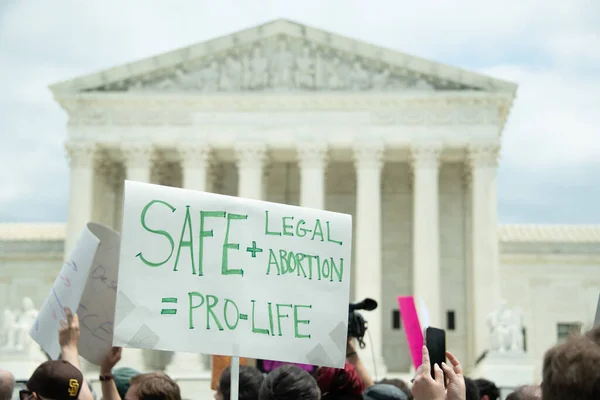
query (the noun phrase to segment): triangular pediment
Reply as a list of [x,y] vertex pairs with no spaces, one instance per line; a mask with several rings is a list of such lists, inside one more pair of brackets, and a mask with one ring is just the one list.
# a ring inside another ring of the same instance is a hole
[[514,92],[517,85],[489,77],[379,47],[285,20],[278,20],[273,22],[195,45],[51,86],[53,92],[187,92],[198,93],[243,92],[348,91],[356,92],[375,91],[396,91],[417,90],[421,91],[464,90]]

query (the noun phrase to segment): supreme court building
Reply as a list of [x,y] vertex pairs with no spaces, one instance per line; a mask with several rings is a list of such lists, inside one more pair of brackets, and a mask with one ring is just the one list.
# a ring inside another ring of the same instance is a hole
[[[86,221],[96,221],[120,231],[124,179],[140,181],[353,214],[354,225],[352,298],[359,300],[370,296],[381,304],[376,311],[364,313],[370,332],[365,360],[369,365],[372,346],[380,377],[384,371],[408,371],[411,361],[398,314],[397,295],[420,296],[429,311],[431,325],[447,329],[447,345],[469,368],[488,347],[487,315],[496,308],[504,295],[513,306],[523,307],[527,325],[535,325],[529,295],[519,298],[521,286],[509,282],[529,281],[515,255],[506,270],[501,269],[499,231],[510,244],[521,231],[509,227],[500,232],[497,221],[496,172],[502,132],[514,100],[516,84],[353,40],[286,20],[279,20],[219,38],[50,86],[55,99],[68,114],[66,149],[70,160],[70,201],[63,251],[68,255]],[[541,241],[564,243],[547,232],[531,226],[524,230]],[[585,276],[598,270],[595,257]],[[521,254],[523,250],[515,248],[509,254]],[[581,274],[574,287],[585,280]],[[530,350],[542,351],[530,343]]]

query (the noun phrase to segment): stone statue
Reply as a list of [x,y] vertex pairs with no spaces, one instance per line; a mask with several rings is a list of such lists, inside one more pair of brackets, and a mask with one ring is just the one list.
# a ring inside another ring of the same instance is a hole
[[8,309],[4,311],[2,329],[4,341],[3,346],[3,350],[28,354],[31,354],[36,345],[29,333],[38,316],[38,312],[35,308],[33,302],[29,297],[25,297],[22,302],[22,310],[17,317]]
[[220,77],[220,88],[225,91],[234,91],[242,89],[243,79],[243,66],[240,60],[236,59],[234,55],[230,55],[226,60],[223,66]]
[[269,81],[268,70],[268,60],[263,56],[262,51],[260,47],[255,47],[253,51],[253,55],[249,62],[249,71],[250,75],[248,81],[248,87],[252,89],[261,89],[267,87]]
[[331,61],[331,63],[327,63],[326,76],[326,83],[328,88],[332,90],[342,89],[344,85],[343,77],[340,73],[341,67],[341,61],[338,57],[334,57]]
[[369,84],[369,77],[368,73],[359,61],[355,61],[352,71],[350,73],[350,79],[351,89],[356,91],[360,90],[364,90],[368,88]]
[[206,65],[200,70],[191,77],[195,79],[194,87],[202,91],[214,92],[218,90],[220,81],[220,75],[219,66],[217,62],[213,60]]
[[286,41],[282,39],[279,41],[277,50],[274,53],[272,59],[271,68],[272,84],[274,88],[289,88],[294,86],[294,81],[293,70],[295,62],[293,53],[288,49]]
[[490,329],[490,337],[491,345],[490,350],[504,353],[508,352],[513,353],[522,353],[524,350],[523,345],[522,322],[521,313],[519,309],[509,310],[507,303],[504,299],[500,305],[499,309],[489,314],[487,318],[487,323]]
[[384,68],[383,70],[373,75],[371,83],[373,88],[373,89],[380,90],[384,90],[386,89],[388,85],[391,72],[388,68]]
[[4,349],[14,349],[16,340],[16,316],[7,307],[3,312],[2,322],[1,326],[0,337],[0,346]]
[[314,88],[315,84],[315,78],[316,70],[315,61],[311,54],[310,49],[307,45],[303,49],[303,53],[296,61],[297,66],[295,79],[297,87],[302,88],[306,88],[310,89]]

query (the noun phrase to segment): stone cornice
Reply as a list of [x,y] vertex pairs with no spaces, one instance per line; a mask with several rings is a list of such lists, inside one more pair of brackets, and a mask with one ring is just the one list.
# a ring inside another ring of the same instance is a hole
[[600,254],[579,254],[575,253],[571,254],[550,254],[546,253],[538,254],[534,253],[530,254],[500,252],[500,264],[510,264],[529,265],[533,266],[547,264],[573,265],[590,266],[595,266],[600,264]]
[[118,94],[106,93],[86,93],[62,96],[57,99],[69,115],[69,126],[131,125],[154,126],[160,125],[185,126],[200,124],[210,124],[211,120],[195,121],[195,116],[199,111],[219,113],[224,112],[246,112],[258,114],[268,112],[273,114],[297,111],[305,112],[312,110],[335,112],[366,110],[370,116],[369,125],[494,125],[500,134],[506,115],[506,108],[510,107],[511,99],[502,93],[459,92],[435,93],[427,94],[396,94],[376,93],[342,94],[338,93],[282,94],[255,95],[242,93],[238,94],[196,96],[192,95],[151,94],[141,95],[129,93]]

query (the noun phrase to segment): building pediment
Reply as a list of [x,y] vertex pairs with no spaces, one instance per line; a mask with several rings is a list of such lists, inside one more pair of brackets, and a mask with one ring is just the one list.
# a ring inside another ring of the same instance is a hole
[[180,92],[203,93],[236,92],[274,92],[349,91],[353,92],[376,91],[406,91],[467,90],[515,92],[514,84],[353,40],[285,20],[280,20],[175,51],[51,86],[53,92]]

